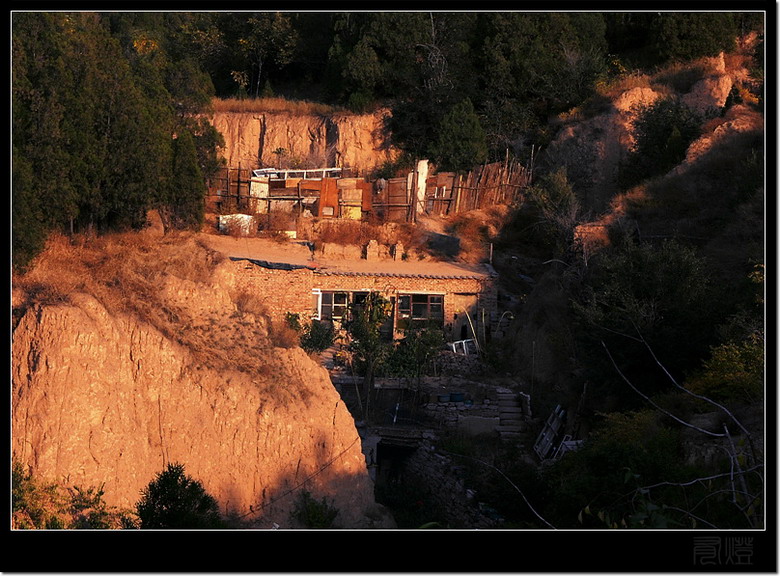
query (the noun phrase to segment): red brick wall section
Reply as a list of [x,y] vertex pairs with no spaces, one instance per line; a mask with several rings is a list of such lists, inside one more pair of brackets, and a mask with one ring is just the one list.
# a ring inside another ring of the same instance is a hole
[[311,300],[313,272],[309,269],[280,270],[267,268],[247,262],[241,263],[246,265],[239,276],[240,287],[258,295],[263,302],[271,319],[276,321],[285,319],[287,312],[300,314],[302,319],[307,319],[311,310]]
[[[403,293],[431,293],[444,295],[444,326],[452,325],[456,314],[462,315],[464,299],[471,308],[472,321],[478,324],[481,320],[481,309],[486,309],[486,322],[493,324],[496,320],[497,297],[495,284],[491,277],[475,278],[427,278],[415,276],[378,276],[316,273],[309,269],[280,270],[268,268],[242,261],[237,288],[249,290],[260,297],[273,320],[282,320],[288,312],[300,314],[302,319],[308,319],[312,308],[312,288],[318,288],[325,291],[357,291],[378,292],[388,297]],[[455,303],[454,293],[472,295],[458,298],[459,304]]]

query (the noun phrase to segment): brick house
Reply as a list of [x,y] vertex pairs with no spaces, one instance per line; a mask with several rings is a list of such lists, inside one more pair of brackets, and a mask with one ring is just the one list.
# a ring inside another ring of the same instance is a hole
[[321,267],[315,265],[280,263],[244,258],[231,258],[242,271],[238,276],[244,289],[261,292],[272,319],[283,319],[288,312],[299,314],[301,318],[330,322],[339,329],[348,306],[372,292],[378,292],[392,303],[392,314],[383,331],[389,339],[402,337],[404,330],[415,324],[434,323],[443,328],[446,340],[453,341],[476,337],[482,342],[490,338],[497,321],[497,301],[496,272],[487,264],[478,269],[461,267],[454,264],[433,263],[406,267],[378,262],[371,266],[350,267],[350,265]]

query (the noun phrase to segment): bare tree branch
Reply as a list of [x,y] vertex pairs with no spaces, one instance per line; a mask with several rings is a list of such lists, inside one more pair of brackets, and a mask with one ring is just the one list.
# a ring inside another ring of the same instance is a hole
[[726,407],[714,401],[707,397],[699,395],[678,384],[674,378],[665,367],[658,359],[650,346],[640,332],[639,338],[645,345],[656,364],[661,368],[675,387],[680,390],[696,398],[704,401],[718,408],[728,415],[731,420],[735,422],[744,433],[748,439],[751,445],[751,449],[755,459],[755,452],[753,449],[752,437],[748,430],[742,424]]
[[[710,492],[699,504],[716,494],[728,492],[731,497],[731,501],[744,516],[749,524],[756,524],[756,519],[749,512],[750,507],[756,502],[759,496],[750,493],[747,486],[746,473],[741,467],[736,447],[726,425],[722,426],[725,432],[721,434],[709,431],[685,421],[656,404],[653,400],[636,388],[622,372],[615,361],[603,340],[602,345],[615,369],[622,379],[639,395],[660,412],[666,415],[682,425],[713,437],[724,438],[728,439],[728,446],[722,446],[728,456],[730,464],[729,472],[713,476],[698,478],[686,483],[674,483],[664,482],[650,486],[639,488],[637,492],[645,492],[653,488],[661,486],[686,486],[718,478],[728,478],[731,489],[727,491]],[[727,408],[712,400],[694,393],[679,385],[662,363],[658,359],[645,339],[637,328],[640,341],[644,343],[656,363],[663,371],[676,388],[719,408],[735,422],[745,434],[749,442],[754,462],[758,462],[750,433],[746,429]],[[747,471],[760,471],[758,475],[762,478],[763,465],[758,464]],[[744,497],[748,503],[743,507],[739,506],[738,496]],[[694,518],[689,512],[682,511]],[[737,490],[737,481],[741,489]]]
[[[722,473],[709,476],[701,477],[685,482],[670,482],[666,481],[646,486],[639,489],[643,490],[648,490],[663,486],[684,487],[712,480],[720,479],[731,476],[731,472],[726,473]],[[756,465],[746,470],[744,473],[752,472],[762,470],[763,466]]]
[[689,511],[685,510],[681,508],[670,506],[666,506],[665,509],[676,511],[681,513],[686,516],[687,516],[712,528],[717,528],[717,526],[709,522],[704,519],[693,514]]
[[614,360],[605,343],[602,341],[602,345],[606,352],[615,369],[623,380],[639,395],[659,411],[685,426],[696,430],[706,435],[709,435],[715,437],[724,437],[725,434],[714,433],[689,423],[679,418],[670,412],[661,407],[646,395],[637,389],[622,372]]
[[479,459],[441,450],[443,452],[452,456],[456,456],[476,461],[496,471],[520,494],[526,504],[534,515],[546,525],[550,528],[555,529],[555,527],[542,517],[533,507],[519,488],[500,470],[496,467]]

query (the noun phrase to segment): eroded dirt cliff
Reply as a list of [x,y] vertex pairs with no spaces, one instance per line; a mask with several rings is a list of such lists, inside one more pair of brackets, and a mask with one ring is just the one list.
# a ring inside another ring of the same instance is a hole
[[[663,99],[676,98],[698,115],[716,114],[724,107],[733,88],[747,84],[748,73],[743,60],[737,55],[721,55],[702,59],[686,68],[653,76],[639,76],[627,78],[625,87],[608,99],[591,105],[598,111],[583,119],[583,111],[575,111],[570,118],[561,119],[558,134],[546,151],[550,165],[566,166],[570,181],[577,183],[577,192],[584,206],[588,206],[595,215],[612,209],[611,203],[618,191],[618,173],[634,143],[633,126],[639,110]],[[691,145],[685,164],[692,163],[714,136],[705,129],[703,136]],[[743,129],[736,122],[728,122],[719,132]],[[738,107],[731,115],[747,113],[746,107]]]
[[313,114],[293,114],[285,112],[268,111],[264,112],[216,112],[209,119],[226,140],[223,155],[229,167],[255,168],[280,166],[290,168],[349,167],[368,172],[397,157],[397,152],[389,145],[383,127],[384,112],[362,115],[341,113],[324,116]]
[[[301,349],[284,341],[264,319],[261,308],[245,293],[231,292],[231,276],[240,273],[231,261],[215,257],[211,266],[198,268],[199,274],[185,273],[184,262],[204,259],[205,248],[192,238],[157,240],[140,236],[118,248],[71,246],[65,239],[56,240],[27,277],[14,284],[14,302],[18,320],[13,333],[12,455],[37,477],[70,486],[103,486],[107,505],[133,509],[144,487],[169,463],[179,463],[218,500],[222,512],[250,528],[299,527],[290,516],[303,490],[338,509],[337,527],[354,528],[390,527],[393,521],[374,503],[373,488],[354,421],[331,382],[327,371]],[[152,291],[135,290],[146,278]],[[110,279],[124,282],[112,287]]]

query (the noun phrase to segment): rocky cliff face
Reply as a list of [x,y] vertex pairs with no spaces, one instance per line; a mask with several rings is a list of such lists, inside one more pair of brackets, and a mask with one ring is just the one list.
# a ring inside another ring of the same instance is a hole
[[[349,167],[368,172],[397,156],[397,152],[388,145],[383,130],[383,111],[370,115],[336,114],[327,116],[313,115],[294,115],[282,112],[247,113],[229,112],[219,112],[212,115],[211,122],[225,137],[225,148],[223,155],[229,167],[257,168],[282,166],[296,168]],[[273,152],[280,149],[285,150],[281,158]]]
[[[173,335],[134,315],[110,310],[101,300],[86,292],[69,294],[65,302],[30,305],[13,332],[12,456],[30,469],[36,477],[71,486],[104,486],[106,504],[133,509],[142,490],[168,463],[179,463],[217,499],[223,512],[256,528],[297,527],[290,514],[304,489],[339,510],[337,526],[348,528],[388,527],[392,523],[374,502],[373,489],[354,422],[325,370],[298,347],[277,348],[265,336],[262,318],[241,312],[235,296],[225,290],[226,276],[237,273],[227,260],[215,269],[216,284],[187,282],[170,276],[160,287],[162,305],[181,311]],[[196,334],[201,342],[211,337],[211,346],[192,347]],[[231,368],[230,356],[243,351],[242,361]],[[252,323],[254,336],[238,327]],[[232,341],[225,336],[228,324],[234,328]],[[208,360],[223,353],[220,362]]]
[[[564,121],[558,134],[547,150],[550,164],[566,166],[570,180],[578,183],[577,191],[584,203],[597,213],[611,209],[610,204],[618,190],[617,178],[620,163],[624,161],[633,144],[633,126],[639,108],[649,106],[658,100],[669,97],[673,90],[658,80],[651,80],[648,86],[639,86],[630,88],[617,95],[606,107],[605,111],[584,120],[575,117],[570,121]],[[706,71],[686,90],[674,95],[691,110],[702,115],[713,110],[719,111],[726,103],[727,97],[736,83],[743,82],[747,73],[743,66],[733,64],[727,67],[725,55],[721,54],[716,58],[703,59],[701,65]],[[695,142],[686,161],[690,163],[700,149]]]

